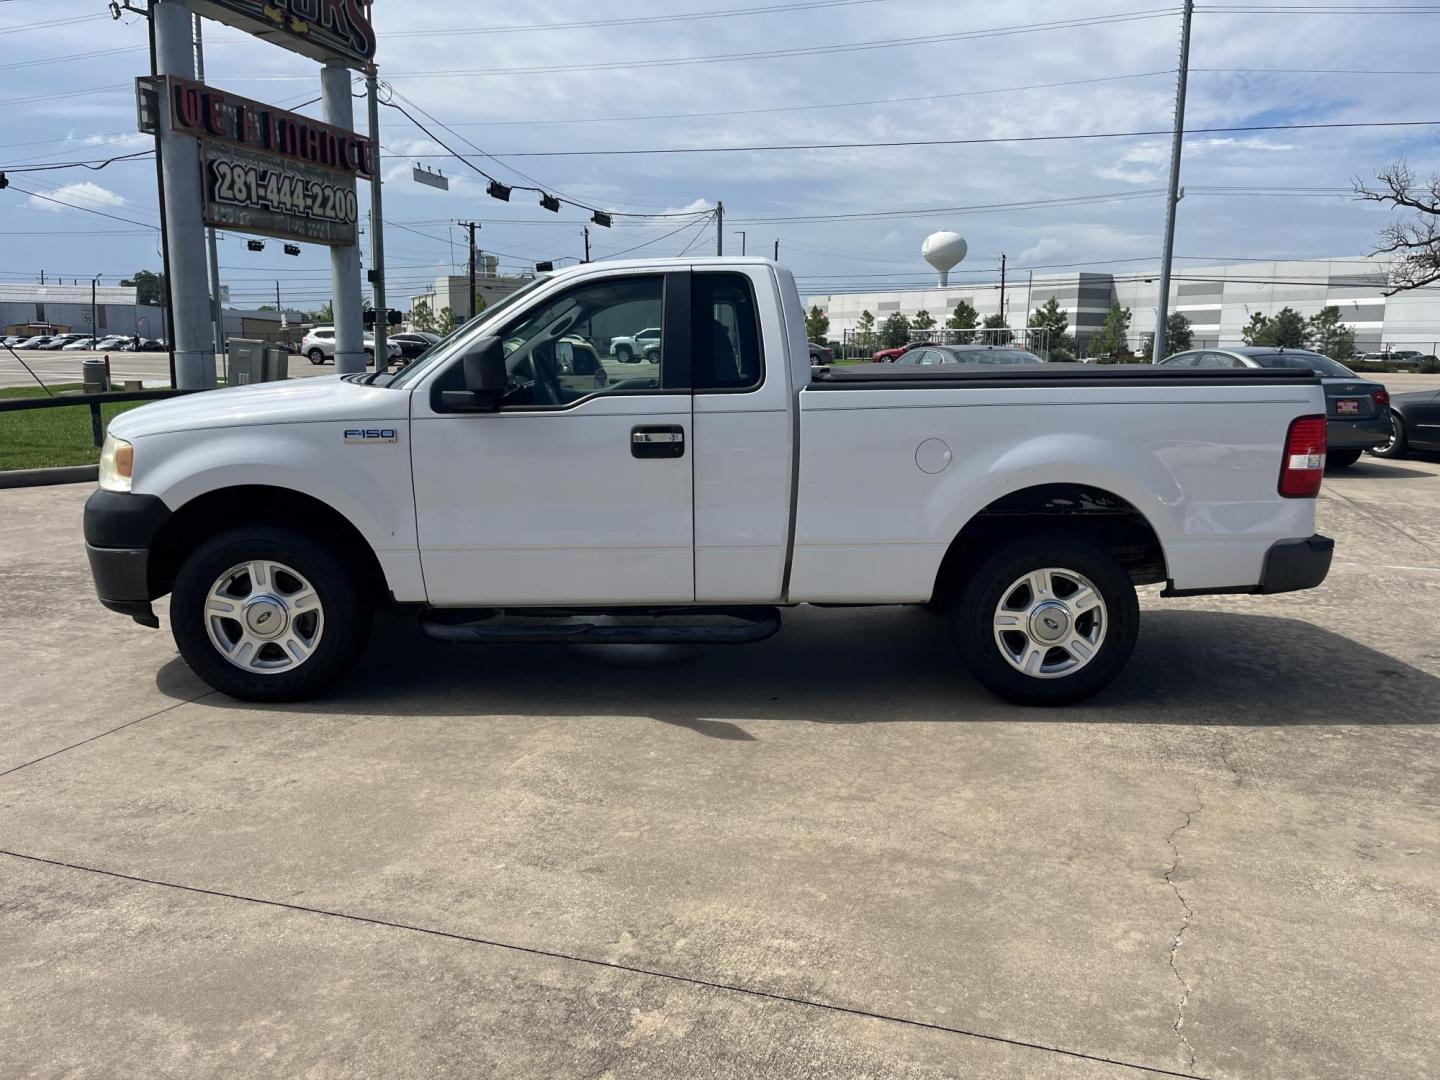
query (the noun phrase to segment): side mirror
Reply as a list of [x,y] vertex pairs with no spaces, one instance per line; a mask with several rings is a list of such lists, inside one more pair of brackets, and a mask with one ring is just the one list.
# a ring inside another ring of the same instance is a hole
[[496,411],[500,408],[509,383],[509,378],[501,338],[488,337],[482,339],[461,358],[464,390],[446,390],[441,393],[441,407],[446,411],[483,412]]

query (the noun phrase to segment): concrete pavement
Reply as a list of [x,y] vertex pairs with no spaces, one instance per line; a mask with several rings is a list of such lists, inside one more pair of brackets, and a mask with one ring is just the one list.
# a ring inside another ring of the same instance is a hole
[[675,666],[633,667],[592,649],[444,647],[388,619],[354,681],[329,700],[262,709],[207,694],[162,634],[141,629],[94,604],[78,533],[83,487],[0,493],[0,827],[0,1076],[107,1077],[179,1075],[678,1077],[1420,1077],[1434,1070],[1440,1027],[1440,644],[1440,462],[1364,463],[1326,482],[1321,527],[1340,544],[1331,580],[1318,591],[1271,598],[1145,599],[1140,646],[1129,670],[1100,700],[1068,710],[1019,710],[990,699],[953,660],[936,617],[905,609],[794,611],[780,636],[758,646],[697,652]]

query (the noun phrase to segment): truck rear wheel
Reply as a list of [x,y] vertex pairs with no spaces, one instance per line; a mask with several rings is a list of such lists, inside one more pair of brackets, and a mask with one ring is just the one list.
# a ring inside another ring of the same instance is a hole
[[309,535],[291,530],[255,526],[228,530],[201,544],[183,564],[175,581],[170,616],[172,633],[183,658],[206,683],[231,697],[252,701],[300,700],[321,690],[349,669],[368,640],[372,610],[365,591],[347,565]]
[[977,679],[998,696],[1022,705],[1063,705],[1085,699],[1110,684],[1132,654],[1138,631],[1138,599],[1128,574],[1111,555],[1078,540],[1035,538],[1008,545],[986,560],[969,579],[959,595],[951,623],[958,650]]

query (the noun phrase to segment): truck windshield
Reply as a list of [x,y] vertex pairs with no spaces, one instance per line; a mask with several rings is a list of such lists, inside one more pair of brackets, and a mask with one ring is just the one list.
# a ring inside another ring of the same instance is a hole
[[540,275],[524,286],[483,310],[473,319],[457,327],[428,350],[424,355],[408,365],[388,381],[379,384],[393,388],[403,386],[418,379],[443,357],[447,356],[452,352],[450,346],[459,339],[469,334],[475,327],[488,323],[525,296],[549,280],[550,275]]

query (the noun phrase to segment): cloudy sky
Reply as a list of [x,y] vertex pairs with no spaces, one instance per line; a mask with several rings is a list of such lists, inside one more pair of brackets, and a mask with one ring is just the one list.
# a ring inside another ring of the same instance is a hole
[[[916,146],[691,153],[613,153],[703,148],[1018,138],[1168,129],[1172,113],[1180,15],[1157,0],[1013,0],[1005,5],[964,0],[538,0],[522,5],[453,0],[377,0],[381,74],[399,96],[453,130],[435,133],[502,181],[540,184],[590,205],[637,214],[726,208],[725,248],[769,254],[774,240],[811,293],[929,281],[918,253],[923,237],[941,227],[962,232],[971,245],[964,271],[990,272],[1004,251],[1016,269],[1085,263],[1088,268],[1142,269],[1159,253],[1169,142],[1165,136]],[[0,281],[123,275],[158,266],[153,162],[141,159],[102,169],[19,174],[15,167],[141,151],[130,82],[147,68],[144,19],[110,20],[102,0],[0,0],[0,169],[10,168],[11,189],[0,193]],[[1440,120],[1440,4],[1214,0],[1195,16],[1188,127]],[[1440,170],[1437,126],[1192,134],[1186,144],[1177,255],[1212,258],[1345,256],[1369,251],[1387,213],[1332,194],[1402,154],[1421,172]],[[585,213],[570,206],[552,215],[518,192],[508,205],[485,197],[483,179],[392,109],[382,110],[390,294],[402,298],[465,259],[456,219],[482,219],[481,245],[510,269],[581,254]],[[291,108],[319,94],[316,64],[206,22],[207,83]],[[224,235],[219,258],[236,302],[272,302],[277,279],[287,305],[315,306],[328,295],[328,261],[322,248],[288,259],[272,241],[263,253],[247,252],[244,236]],[[702,218],[618,219],[615,229],[591,228],[596,258],[639,246],[639,253],[714,252],[713,223]],[[419,161],[452,177],[448,194],[414,184],[409,171]]]

